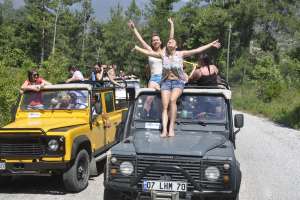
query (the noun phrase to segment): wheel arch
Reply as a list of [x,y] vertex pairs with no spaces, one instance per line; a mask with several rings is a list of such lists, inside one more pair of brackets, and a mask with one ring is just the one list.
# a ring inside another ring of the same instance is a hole
[[91,160],[92,156],[92,150],[91,143],[89,139],[86,135],[81,135],[77,137],[74,140],[72,145],[71,160],[73,160],[75,159],[78,152],[82,149],[86,149],[90,157]]

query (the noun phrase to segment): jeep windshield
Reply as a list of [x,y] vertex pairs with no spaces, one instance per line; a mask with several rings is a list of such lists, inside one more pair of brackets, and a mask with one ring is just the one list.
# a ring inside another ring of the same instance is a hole
[[[176,122],[177,126],[180,125],[182,130],[196,130],[200,129],[199,126],[223,126],[222,130],[224,130],[228,120],[227,121],[228,116],[227,105],[224,97],[220,95],[188,94],[183,94],[177,102],[177,115]],[[160,128],[162,108],[160,95],[142,95],[138,97],[135,105],[134,118],[136,123],[145,123],[144,128],[149,128],[158,129]]]
[[87,108],[88,106],[88,91],[86,90],[46,90],[37,92],[29,91],[28,91],[23,94],[23,97],[21,103],[21,107],[20,105],[21,110],[77,110],[82,110]]

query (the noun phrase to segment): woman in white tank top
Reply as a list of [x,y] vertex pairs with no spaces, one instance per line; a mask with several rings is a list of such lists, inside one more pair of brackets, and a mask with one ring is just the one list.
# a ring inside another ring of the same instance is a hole
[[[153,88],[157,90],[160,90],[160,84],[162,76],[162,59],[149,56],[148,58],[148,62],[149,62],[151,76],[148,85],[149,88]],[[140,34],[137,30],[134,23],[130,20],[128,24],[130,29],[132,29],[135,35],[144,48],[150,51],[153,51],[158,53],[162,52],[162,43],[160,37],[156,34],[152,34],[151,42],[151,46],[150,46],[145,42]],[[169,18],[168,21],[170,24],[170,33],[169,37],[174,39],[174,26],[173,22],[171,18]]]

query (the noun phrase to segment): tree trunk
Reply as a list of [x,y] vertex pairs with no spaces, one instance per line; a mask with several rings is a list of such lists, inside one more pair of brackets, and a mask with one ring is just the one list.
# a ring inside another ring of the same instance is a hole
[[82,63],[84,61],[84,57],[85,43],[86,28],[87,21],[86,23],[86,18],[87,14],[85,10],[84,17],[84,24],[83,31],[82,46],[81,59]]
[[56,37],[57,31],[57,24],[59,16],[59,14],[61,6],[61,1],[59,1],[59,2],[55,18],[54,30],[53,43],[52,50],[52,54],[55,54]]
[[41,54],[40,63],[41,65],[44,61],[45,49],[45,1],[43,0],[42,3],[42,15],[43,13],[42,31],[41,46]]

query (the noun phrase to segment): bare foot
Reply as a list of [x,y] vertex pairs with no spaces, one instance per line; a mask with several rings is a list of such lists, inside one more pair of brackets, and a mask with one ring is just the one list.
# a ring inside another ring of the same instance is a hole
[[166,132],[162,132],[160,135],[161,138],[163,138],[167,137],[168,133]]
[[169,136],[170,137],[174,137],[175,135],[175,134],[174,130],[173,130],[169,131],[168,137]]

